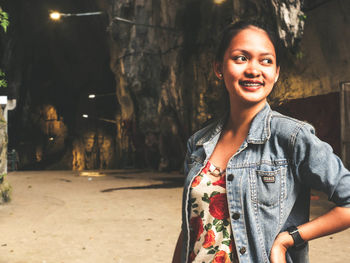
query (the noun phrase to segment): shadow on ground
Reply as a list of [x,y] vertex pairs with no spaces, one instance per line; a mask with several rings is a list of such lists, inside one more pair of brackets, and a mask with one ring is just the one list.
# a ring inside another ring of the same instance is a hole
[[[130,190],[149,189],[165,189],[183,187],[184,178],[180,177],[164,177],[160,178],[151,178],[154,180],[160,181],[164,182],[160,184],[155,184],[143,186],[132,186],[124,187],[110,188],[102,190],[100,191],[103,192],[109,192],[121,190]],[[130,177],[119,176],[115,176],[116,178],[125,179],[130,179]]]

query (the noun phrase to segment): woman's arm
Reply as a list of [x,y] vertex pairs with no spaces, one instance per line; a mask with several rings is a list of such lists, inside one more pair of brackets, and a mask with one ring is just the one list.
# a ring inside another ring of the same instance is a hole
[[172,263],[180,263],[181,261],[182,244],[183,242],[183,232],[181,231],[179,236],[177,242],[174,253]]
[[[350,208],[346,207],[335,207],[327,213],[311,221],[297,227],[303,240],[307,241],[327,235],[338,232],[344,230],[350,226]],[[286,263],[285,253],[289,247],[293,246],[294,242],[291,236],[288,232],[281,232],[276,238],[271,250],[271,254],[270,257],[271,263]]]

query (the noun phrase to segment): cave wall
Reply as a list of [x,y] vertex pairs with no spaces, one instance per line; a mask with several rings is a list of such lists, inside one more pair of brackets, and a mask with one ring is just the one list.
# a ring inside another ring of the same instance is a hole
[[[116,117],[117,123],[116,149],[121,165],[142,166],[151,167],[162,170],[179,169],[182,165],[182,161],[185,151],[185,142],[191,131],[212,116],[208,110],[208,105],[219,103],[220,99],[220,89],[211,69],[214,41],[222,25],[231,19],[232,11],[232,4],[228,1],[220,6],[215,5],[214,1],[180,1],[164,0],[138,1],[111,1],[111,5],[108,10],[110,15],[111,59],[110,66],[115,75],[116,83],[117,101],[120,107]],[[120,17],[144,24],[153,25],[158,27],[136,26],[118,21],[115,17]]]
[[[190,134],[210,119],[222,113],[225,106],[225,89],[215,76],[212,67],[216,44],[221,31],[230,21],[242,18],[259,18],[273,25],[277,25],[279,33],[287,47],[292,47],[301,36],[304,24],[301,8],[301,1],[259,1],[255,0],[241,1],[185,0],[181,1],[167,0],[154,0],[150,1],[136,0],[109,1],[107,7],[110,23],[109,29],[110,35],[111,68],[114,73],[116,81],[117,102],[120,107],[116,117],[117,123],[117,155],[122,165],[150,166],[163,170],[181,169],[186,148],[185,143]],[[119,21],[118,16],[142,24],[154,25],[157,27],[137,26]]]
[[[158,169],[171,169],[181,166],[181,161],[185,151],[185,142],[189,135],[199,128],[209,119],[221,113],[225,101],[223,87],[216,79],[212,70],[212,63],[217,37],[225,24],[244,18],[258,18],[275,26],[286,48],[280,79],[269,99],[272,105],[279,105],[286,101],[331,93],[339,91],[339,82],[349,79],[350,69],[348,64],[349,54],[347,47],[349,40],[349,14],[350,2],[345,0],[325,1],[293,1],[283,0],[257,1],[253,0],[243,1],[237,0],[229,1],[189,0],[185,1],[155,0],[151,1],[133,0],[110,1],[107,8],[110,22],[111,56],[111,67],[116,79],[117,102],[120,108],[116,118],[118,123],[117,142],[118,155],[132,162],[158,163]],[[116,15],[137,22],[173,28],[175,30],[164,30],[127,24],[115,20]],[[142,157],[151,155],[154,160],[148,160]]]
[[350,81],[350,52],[349,48],[350,38],[350,15],[348,11],[350,8],[350,1],[344,0],[335,0],[333,1],[309,1],[305,13],[306,16],[304,34],[300,42],[300,48],[296,53],[293,60],[289,65],[282,65],[280,80],[273,92],[271,98],[274,102],[279,103],[285,101],[319,95],[323,95],[334,92],[339,92],[341,82]]
[[[7,124],[4,117],[4,111],[2,105],[0,107],[0,186],[2,182],[4,174],[8,173],[7,172]],[[1,202],[1,197],[0,199],[0,204]],[[1,194],[1,190],[0,192]]]

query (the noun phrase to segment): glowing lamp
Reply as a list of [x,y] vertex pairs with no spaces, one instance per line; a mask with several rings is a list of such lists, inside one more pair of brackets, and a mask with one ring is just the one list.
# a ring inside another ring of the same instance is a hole
[[61,14],[58,12],[55,11],[50,13],[50,18],[53,20],[59,20],[61,18]]

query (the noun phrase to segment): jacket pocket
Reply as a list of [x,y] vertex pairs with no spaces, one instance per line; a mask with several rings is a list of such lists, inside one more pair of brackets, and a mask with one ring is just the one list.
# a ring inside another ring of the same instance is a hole
[[267,206],[271,207],[280,204],[286,196],[286,173],[287,169],[284,167],[280,167],[270,166],[264,165],[263,167],[259,167],[259,169],[252,169],[250,176],[250,186],[251,196],[252,202],[257,203],[260,205]]

